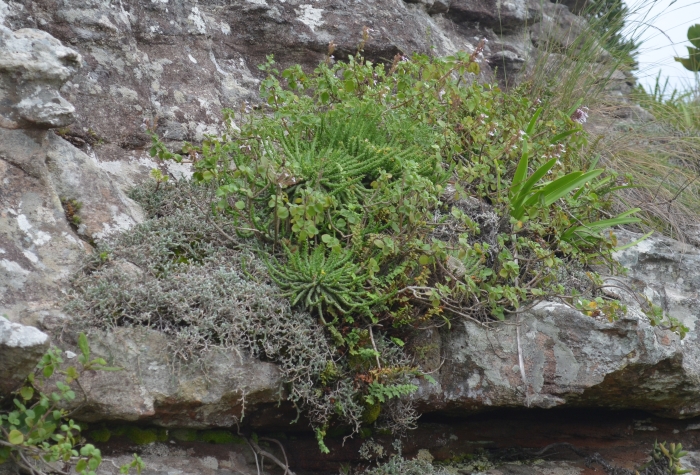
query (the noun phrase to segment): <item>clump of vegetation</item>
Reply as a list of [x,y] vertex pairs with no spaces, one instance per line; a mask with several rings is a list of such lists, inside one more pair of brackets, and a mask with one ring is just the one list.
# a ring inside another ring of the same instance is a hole
[[[541,297],[568,293],[557,274],[566,261],[587,265],[593,260],[608,259],[614,243],[605,230],[615,225],[634,222],[634,209],[615,217],[606,210],[610,193],[620,188],[615,175],[594,168],[595,162],[585,163],[586,136],[580,125],[569,117],[576,111],[558,112],[541,119],[542,110],[516,91],[508,95],[493,87],[479,85],[469,79],[478,66],[468,54],[449,58],[433,60],[418,56],[407,62],[397,57],[390,69],[358,59],[330,66],[323,64],[310,76],[297,67],[279,73],[271,62],[263,68],[270,73],[261,90],[272,114],[243,114],[236,126],[232,110],[226,115],[231,126],[226,136],[208,139],[201,148],[186,146],[190,157],[194,157],[195,181],[217,184],[216,212],[228,216],[240,237],[258,239],[273,256],[267,263],[272,276],[294,303],[316,312],[327,328],[352,349],[352,329],[361,317],[370,325],[400,326],[402,320],[422,319],[430,308],[433,316],[461,315],[483,321],[504,316]],[[163,159],[184,160],[156,141],[153,152]],[[423,305],[421,316],[405,314]]]
[[[249,352],[252,356],[276,362],[289,382],[289,399],[320,429],[334,422],[358,430],[365,411],[365,406],[353,378],[362,361],[354,361],[352,368],[344,355],[336,351],[319,324],[308,312],[294,310],[268,275],[266,265],[253,253],[251,245],[242,239],[229,237],[236,232],[224,219],[208,216],[208,206],[213,196],[211,188],[181,181],[159,186],[154,183],[135,191],[132,196],[142,203],[149,219],[117,239],[110,248],[104,247],[94,254],[74,283],[76,292],[68,307],[87,323],[96,326],[142,326],[156,329],[172,336],[170,343],[172,354],[186,361],[211,348],[223,348]],[[377,343],[390,367],[408,367],[408,359],[395,344],[377,336]],[[407,377],[396,377],[403,385],[408,383]]]
[[646,471],[650,473],[652,468],[666,470],[673,475],[679,475],[693,472],[683,467],[680,460],[689,453],[683,450],[682,444],[678,443],[672,443],[667,447],[665,442],[659,443],[655,441],[651,454],[652,460],[647,464],[641,468],[640,472],[643,473]]
[[83,222],[79,214],[83,204],[75,199],[70,199],[65,197],[61,197],[60,200],[64,210],[65,215],[69,223],[76,228]]
[[[77,381],[85,371],[118,370],[107,365],[106,361],[101,358],[91,358],[87,337],[81,333],[78,340],[81,353],[78,357],[78,365],[64,368],[60,350],[53,346],[42,358],[35,371],[29,375],[25,384],[15,392],[16,397],[11,401],[0,400],[0,464],[12,462],[23,471],[35,475],[57,474],[66,475],[74,471],[81,475],[94,475],[102,462],[101,450],[81,439],[81,427],[72,420],[63,405],[76,399],[75,386],[82,389]],[[120,467],[120,474],[127,474],[132,467],[140,474],[144,464],[136,454],[133,461]]]
[[400,433],[413,425],[417,416],[406,397],[417,389],[416,378],[427,378],[402,349],[406,335],[427,325],[449,327],[455,319],[471,319],[485,326],[523,311],[545,298],[576,304],[601,301],[595,316],[614,320],[625,308],[599,293],[600,279],[590,266],[603,263],[614,270],[612,226],[637,222],[634,208],[616,214],[611,206],[614,193],[628,186],[613,172],[598,168],[581,125],[584,109],[558,110],[531,102],[524,88],[505,93],[497,87],[475,83],[482,42],[474,53],[436,59],[415,55],[410,59],[397,55],[391,65],[374,64],[357,55],[344,62],[327,61],[308,74],[298,66],[279,72],[272,58],[261,69],[268,74],[260,89],[264,104],[256,110],[225,111],[227,132],[174,154],[154,136],[152,154],[160,159],[191,162],[195,170],[192,183],[171,182],[155,175],[157,182],[135,191],[133,197],[143,203],[149,219],[95,254],[76,281],[72,310],[94,325],[143,325],[172,335],[173,353],[186,360],[211,347],[238,348],[280,364],[289,384],[290,400],[306,412],[325,452],[324,437],[335,424],[357,433],[363,423]]

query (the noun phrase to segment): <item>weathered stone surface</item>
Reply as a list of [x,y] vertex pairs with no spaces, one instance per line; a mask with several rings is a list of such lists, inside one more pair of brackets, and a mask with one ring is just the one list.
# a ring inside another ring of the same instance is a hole
[[23,29],[13,32],[0,24],[0,49],[3,53],[0,57],[0,125],[5,128],[36,127],[46,128],[66,126],[72,122],[75,108],[59,94],[58,90],[74,73],[79,68],[82,59],[76,51],[65,47],[56,39],[46,32],[34,29]]
[[458,22],[477,22],[484,26],[491,28],[498,33],[506,32],[532,24],[540,20],[540,13],[539,2],[532,2],[528,0],[452,0],[447,15]]
[[50,340],[48,335],[35,328],[11,322],[0,315],[0,396],[8,394],[22,385],[28,374],[32,372],[39,361],[48,349]]
[[674,333],[650,326],[647,318],[634,308],[630,308],[628,315],[612,323],[603,318],[592,318],[561,304],[543,303],[521,316],[520,324],[521,344],[526,379],[523,383],[518,360],[516,330],[512,323],[490,331],[473,322],[465,321],[443,337],[442,350],[445,362],[440,371],[437,385],[423,384],[417,396],[424,409],[462,413],[476,412],[491,407],[532,407],[549,408],[557,406],[641,409],[673,417],[689,417],[699,415],[700,370],[697,334],[694,330],[694,316],[685,318],[693,330],[681,341]]
[[[546,303],[521,316],[521,345],[526,378],[524,383],[520,371],[515,326],[507,325],[490,330],[467,320],[442,337],[440,351],[445,361],[439,373],[438,385],[423,384],[417,397],[424,409],[462,413],[476,412],[492,407],[602,407],[618,409],[641,409],[668,417],[684,418],[700,416],[700,339],[697,329],[700,308],[697,290],[700,286],[700,249],[665,238],[654,237],[616,254],[616,258],[630,271],[628,277],[609,279],[610,291],[629,305],[628,315],[612,323],[603,318],[593,318],[560,304]],[[648,318],[638,309],[645,296],[662,307],[668,314],[678,319],[690,329],[684,340],[666,329],[651,326]],[[620,232],[620,243],[631,242],[640,236]],[[428,366],[432,369],[435,349],[428,357]]]
[[[147,422],[167,427],[189,427],[193,428],[222,427],[229,428],[242,419],[245,411],[251,412],[265,405],[274,405],[284,397],[281,374],[275,365],[258,361],[243,353],[210,351],[197,361],[187,364],[172,358],[168,346],[168,337],[156,331],[139,328],[121,328],[114,331],[89,334],[91,354],[105,358],[110,366],[121,367],[122,371],[89,371],[81,377],[81,386],[85,391],[84,398],[79,394],[75,402],[77,409],[73,417],[86,421],[115,420]],[[75,353],[80,353],[76,347],[69,347]],[[286,417],[279,425],[288,424]],[[67,364],[72,362],[66,358]]]
[[81,240],[94,240],[127,228],[142,219],[139,208],[118,189],[97,165],[95,160],[45,128],[69,124],[74,118],[74,107],[61,96],[59,90],[80,65],[81,56],[45,32],[27,29],[14,32],[0,26],[0,48],[4,52],[0,59],[0,176],[3,184],[0,201],[0,312],[6,313],[14,320],[36,323],[46,315],[57,312],[56,301],[64,284],[77,263],[91,247]]

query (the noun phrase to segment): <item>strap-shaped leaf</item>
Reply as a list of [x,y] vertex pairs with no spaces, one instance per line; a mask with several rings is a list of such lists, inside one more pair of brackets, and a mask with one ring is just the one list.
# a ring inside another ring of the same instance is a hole
[[536,110],[536,111],[530,121],[525,131],[528,135],[529,137],[534,131],[534,129],[537,121],[543,110],[542,106]]
[[569,130],[556,135],[551,139],[550,143],[552,144],[556,144],[558,143],[565,138],[579,131],[578,127],[575,129],[571,129]]
[[[573,172],[556,180],[543,188],[537,195],[541,195],[544,205],[548,206],[575,189],[581,187],[604,171],[603,169],[597,169],[586,173],[577,172]],[[537,196],[534,196],[526,202],[526,206],[530,206],[541,198]]]
[[523,141],[523,151],[522,156],[519,162],[512,180],[512,185],[510,189],[511,199],[515,197],[519,194],[526,176],[528,168],[529,158],[529,154],[528,150],[527,141]]
[[537,169],[529,179],[524,183],[517,196],[516,196],[511,204],[513,211],[513,218],[520,219],[524,213],[524,208],[522,208],[523,203],[534,186],[539,180],[547,174],[556,163],[557,159],[553,158]]
[[583,238],[595,235],[605,229],[616,226],[641,222],[641,219],[636,217],[630,216],[640,211],[640,208],[633,208],[613,218],[597,221],[580,226],[575,227],[568,230],[562,235],[562,240],[569,241],[576,235]]

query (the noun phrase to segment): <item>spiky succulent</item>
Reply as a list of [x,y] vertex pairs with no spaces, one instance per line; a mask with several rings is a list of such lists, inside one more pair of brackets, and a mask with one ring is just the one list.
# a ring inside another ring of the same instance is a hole
[[346,250],[329,251],[323,246],[318,246],[311,251],[305,242],[294,251],[285,245],[286,262],[275,260],[267,260],[268,269],[272,278],[284,292],[284,296],[289,298],[293,306],[300,305],[306,309],[316,309],[325,323],[324,310],[328,310],[332,315],[344,314],[347,321],[349,313],[369,314],[371,305],[377,300],[371,298],[363,286],[370,275],[353,261],[353,254]]

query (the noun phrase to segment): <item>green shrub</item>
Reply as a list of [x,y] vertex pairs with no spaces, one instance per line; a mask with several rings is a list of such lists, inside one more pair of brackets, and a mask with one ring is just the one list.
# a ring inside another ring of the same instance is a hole
[[[610,193],[618,188],[614,173],[599,179],[603,170],[580,171],[588,145],[581,125],[570,118],[574,111],[552,113],[547,117],[518,90],[507,95],[495,87],[476,84],[470,75],[479,68],[473,57],[464,54],[433,60],[418,55],[408,62],[397,57],[389,69],[351,57],[349,63],[322,64],[310,75],[295,66],[279,74],[272,61],[262,68],[270,74],[261,88],[269,110],[251,114],[226,112],[230,129],[222,138],[209,137],[201,147],[185,146],[195,160],[195,181],[217,184],[216,212],[228,217],[240,236],[257,238],[276,257],[268,261],[271,275],[296,305],[318,313],[334,335],[346,334],[358,320],[372,324],[395,324],[406,306],[423,308],[418,320],[430,309],[433,316],[464,316],[478,320],[499,319],[533,301],[586,289],[566,289],[561,282],[561,271],[573,262],[585,266],[595,260],[609,262],[615,239],[605,229],[633,221],[634,209],[617,217],[609,215]],[[156,140],[151,153],[165,159],[183,160]],[[475,197],[478,212],[469,207]],[[352,349],[352,342],[344,335],[345,344]]]

